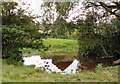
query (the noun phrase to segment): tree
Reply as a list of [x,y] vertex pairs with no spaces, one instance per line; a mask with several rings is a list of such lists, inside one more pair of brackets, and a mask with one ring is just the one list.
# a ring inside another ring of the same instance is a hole
[[120,23],[120,2],[111,2],[115,4],[113,5],[108,5],[103,2],[99,2],[99,4],[89,2],[92,4],[94,5],[92,6],[97,6],[95,7],[102,6],[106,11],[107,12],[111,14],[111,15],[115,15],[117,19],[113,19],[112,18],[111,23],[105,23],[104,26],[105,26],[104,31],[105,31],[104,36],[105,37],[104,42],[106,50],[108,53],[108,55],[116,55],[115,52],[116,54],[117,52],[117,56],[118,54],[120,59],[120,49],[119,51],[120,46],[118,45],[120,45],[118,37],[120,35],[119,31],[120,31],[119,21]]
[[78,20],[77,27],[78,25],[79,35],[78,39],[79,47],[79,52],[78,52],[81,57],[79,58],[83,59],[81,58],[86,58],[92,56],[97,56],[95,57],[104,56],[99,53],[104,52],[100,49],[97,48],[99,48],[103,45],[102,43],[102,39],[103,37],[96,32],[94,31],[97,30],[98,30],[96,23],[96,18],[93,12],[92,10],[92,12],[88,12],[87,16],[86,14],[86,18],[85,22],[84,20]]
[[16,8],[18,7],[18,3],[14,2],[2,2],[2,6],[1,4],[2,10],[2,36],[3,34],[2,39],[3,52],[2,50],[3,56],[2,56],[4,59],[13,60],[9,62],[11,63],[13,61],[17,61],[21,60],[22,54],[22,53],[21,49],[25,47],[30,48],[31,48],[40,49],[38,50],[45,48],[45,47],[42,42],[42,38],[44,38],[44,35],[43,35],[38,32],[38,28],[39,28],[37,24],[33,21],[36,17],[32,17],[32,16],[25,15],[25,10],[24,10],[21,8]]
[[[103,2],[99,2],[99,4],[94,3],[90,2],[88,3],[90,3],[97,7],[100,6],[102,6],[105,10],[111,14],[115,15],[116,17],[120,18],[120,2],[111,2],[115,4],[116,5],[107,5]],[[112,9],[115,9],[113,12]],[[88,7],[90,7],[89,4]]]
[[[118,38],[118,37],[120,33],[119,34],[120,28],[119,23],[120,21],[118,15],[116,20],[116,18],[111,18],[108,13],[109,13],[109,11],[105,11],[103,15],[101,15],[97,14],[94,10],[96,7],[97,6],[102,6],[97,4],[96,4],[92,3],[94,4],[91,6],[93,10],[90,13],[90,10],[86,16],[86,19],[84,20],[79,20],[77,26],[78,24],[79,32],[79,36],[78,40],[79,44],[79,52],[81,61],[84,63],[84,59],[87,59],[88,56],[88,61],[93,56],[101,58],[102,57],[107,57],[116,55],[117,56],[119,55],[120,57],[120,49],[118,48],[120,48],[119,44],[120,46],[120,42]],[[99,21],[97,24],[96,21],[99,20]],[[106,18],[104,19],[102,21],[102,18]],[[108,6],[106,5],[106,7],[110,7]],[[101,4],[103,2],[99,3]],[[107,15],[104,15],[105,14]]]
[[[51,35],[52,37],[61,38],[66,38],[70,37],[72,31],[73,32],[74,30],[73,24],[74,25],[71,21],[70,23],[66,22],[66,19],[69,12],[72,8],[72,4],[74,3],[70,2],[63,2],[65,3],[61,2],[60,3],[56,2],[55,3],[53,2],[45,2],[44,4],[43,2],[42,8],[45,12],[44,11],[43,18],[43,22],[42,24],[44,28],[44,30],[50,30],[50,29],[52,30]],[[52,14],[53,10],[56,14],[57,12],[57,16],[56,17],[54,13],[53,12]]]

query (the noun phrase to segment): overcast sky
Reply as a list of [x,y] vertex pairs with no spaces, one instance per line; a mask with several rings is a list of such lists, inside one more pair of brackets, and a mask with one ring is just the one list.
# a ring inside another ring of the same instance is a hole
[[[23,1],[24,2],[28,4],[30,4],[29,10],[32,10],[32,14],[36,14],[41,16],[43,13],[43,12],[40,7],[43,2],[43,0],[13,0],[19,3],[20,5]],[[73,11],[70,11],[69,17],[68,21],[72,20],[73,17],[77,16],[80,12],[79,8],[82,6],[81,2],[85,0],[80,0],[80,2],[78,6],[77,5]],[[28,7],[26,6],[22,6],[22,8],[26,9]],[[36,20],[40,21],[38,22],[41,22],[41,19],[40,18]],[[56,13],[56,15],[57,15],[57,14]]]
[[[27,5],[22,5],[23,2],[29,4],[30,4],[29,9],[28,11],[32,11],[32,15],[37,15],[41,16],[43,13],[43,12],[40,7],[43,2],[42,0],[14,0],[14,1],[19,3],[19,5],[21,5],[23,9],[25,9],[29,6]],[[40,18],[36,19],[40,22],[41,22],[41,19]]]
[[[43,0],[13,0],[19,3],[20,5],[23,1],[24,2],[31,5],[29,7],[30,12],[31,10],[33,15],[35,14],[36,15],[40,15],[40,16],[43,14],[43,10],[41,10],[41,7],[40,7],[43,2]],[[68,16],[69,18],[68,17],[67,21],[71,21],[73,18],[74,17],[75,17],[83,13],[84,10],[79,9],[84,6],[82,4],[82,2],[85,0],[80,0],[79,5],[75,6],[74,10],[70,11]],[[41,22],[42,21],[41,18],[38,18],[37,21]],[[22,6],[22,8],[26,9],[28,6]],[[84,17],[82,16],[82,18],[86,18]],[[58,15],[56,14],[55,14],[56,16]],[[112,0],[107,0],[110,1]],[[93,0],[91,0],[91,1],[92,1]]]

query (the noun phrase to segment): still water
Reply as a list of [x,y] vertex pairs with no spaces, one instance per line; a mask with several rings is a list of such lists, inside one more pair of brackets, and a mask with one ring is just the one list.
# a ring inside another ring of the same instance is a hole
[[23,57],[23,64],[27,66],[34,65],[35,65],[35,68],[42,68],[40,69],[44,70],[49,73],[53,72],[65,74],[74,74],[79,73],[79,72],[84,70],[95,71],[95,69],[97,65],[97,64],[102,63],[103,65],[103,67],[109,66],[113,65],[112,64],[113,59],[109,58],[111,59],[96,59],[92,58],[88,60],[87,59],[83,61],[82,59],[82,64],[80,60],[80,59],[73,58],[67,57],[63,57],[59,56],[55,57],[57,56],[53,57],[42,58],[39,56],[31,56],[29,57]]

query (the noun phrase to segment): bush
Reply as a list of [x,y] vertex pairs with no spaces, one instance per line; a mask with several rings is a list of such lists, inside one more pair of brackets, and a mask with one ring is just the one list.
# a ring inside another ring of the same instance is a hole
[[[24,48],[29,48],[40,49],[38,50],[46,48],[43,44],[42,39],[42,38],[46,37],[45,36],[44,34],[41,34],[38,32],[39,24],[34,22],[33,20],[37,17],[28,16],[24,14],[25,12],[26,11],[21,8],[19,9],[17,8],[18,4],[19,3],[14,2],[2,2],[1,6],[2,8],[2,52],[3,56],[2,56],[3,58],[8,60],[9,63],[15,63],[21,60],[22,56],[22,51],[19,50],[22,50]],[[12,12],[15,10],[16,8],[16,12]]]
[[103,69],[102,63],[100,64],[98,64],[96,68],[96,71],[102,71]]

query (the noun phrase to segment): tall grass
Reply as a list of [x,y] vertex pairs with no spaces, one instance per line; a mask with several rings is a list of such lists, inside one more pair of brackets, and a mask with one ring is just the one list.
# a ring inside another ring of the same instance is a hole
[[117,66],[104,68],[102,71],[97,72],[83,71],[78,74],[62,74],[52,73],[48,74],[48,73],[44,71],[43,72],[40,68],[36,69],[35,70],[33,66],[26,66],[15,64],[17,65],[10,65],[6,64],[5,60],[3,60],[2,73],[2,81],[5,82],[117,82],[118,80],[118,68]]

